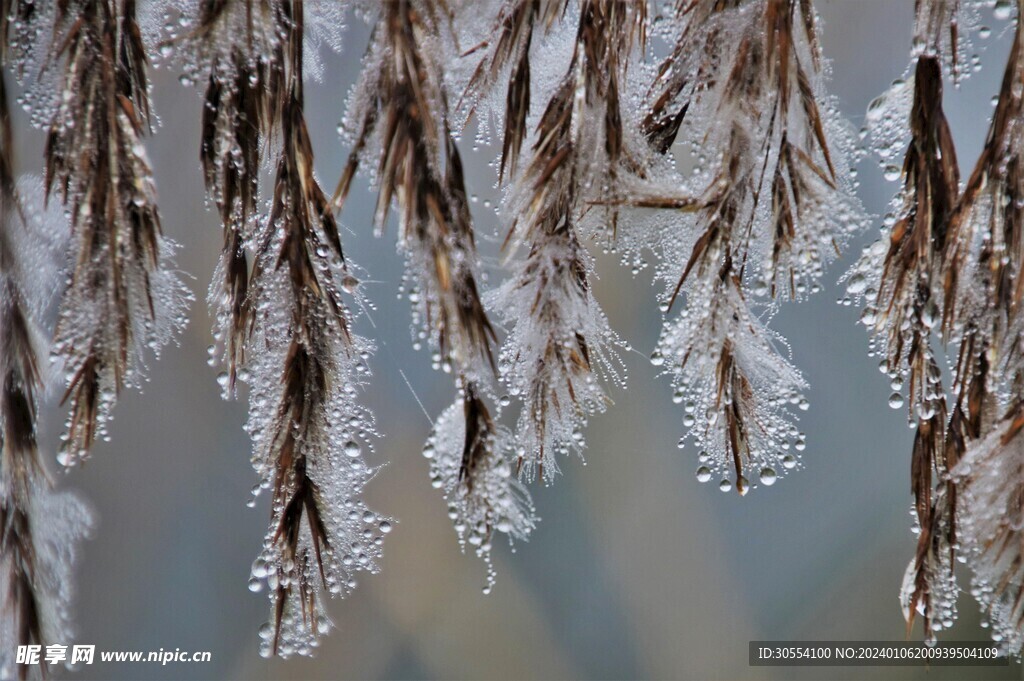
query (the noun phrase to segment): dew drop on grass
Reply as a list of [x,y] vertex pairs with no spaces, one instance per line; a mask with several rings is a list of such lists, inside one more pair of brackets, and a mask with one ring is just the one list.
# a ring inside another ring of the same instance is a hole
[[745,496],[750,490],[750,485],[748,479],[744,476],[740,476],[737,482],[737,491],[741,496]]
[[867,280],[864,274],[858,272],[851,277],[847,285],[847,292],[852,295],[855,295],[863,293],[867,286]]

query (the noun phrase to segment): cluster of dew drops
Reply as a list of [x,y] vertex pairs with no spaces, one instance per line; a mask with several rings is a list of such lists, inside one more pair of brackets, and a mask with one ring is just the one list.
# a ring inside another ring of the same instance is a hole
[[[685,385],[677,385],[673,393],[672,400],[674,404],[683,404],[684,415],[682,424],[690,429],[696,424],[698,405],[693,399],[688,399]],[[713,457],[704,449],[698,452],[697,458],[699,465],[694,475],[699,482],[706,483],[712,480],[713,471],[710,465]],[[801,394],[795,392],[791,395],[778,397],[780,404],[787,403],[797,406],[801,411],[807,411],[810,407],[809,401]],[[771,466],[765,466],[759,471],[758,478],[761,484],[767,487],[773,486],[778,480],[779,472]],[[783,468],[787,470],[794,470],[799,464],[799,458],[791,452],[785,452],[779,459]],[[794,436],[793,448],[800,453],[806,449],[806,434],[795,430],[790,434]],[[737,491],[744,497],[752,487],[747,477],[740,475],[736,482]],[[651,366],[663,367],[666,359],[660,350],[655,350],[650,357]],[[723,477],[719,482],[718,487],[724,494],[733,490],[733,481],[727,477]],[[690,435],[685,433],[677,442],[677,448],[685,449]],[[717,413],[710,408],[707,416],[709,420],[717,418]],[[781,446],[787,450],[790,445],[788,441],[784,441]]]
[[[457,501],[454,497],[455,492],[452,492],[453,498],[448,501],[447,516],[452,522],[457,535],[460,548],[464,551],[468,545],[472,546],[478,557],[484,561],[486,572],[485,583],[481,591],[486,595],[490,594],[496,582],[496,573],[491,555],[492,539],[486,520],[481,519],[470,526],[466,519],[467,513],[459,505],[466,505],[466,501]],[[433,436],[427,442],[421,454],[430,461],[430,483],[436,489],[443,489],[445,485],[444,475],[441,469],[443,462],[437,461],[437,441]],[[494,529],[507,533],[512,529],[510,523],[503,518]],[[508,466],[507,462],[502,462],[502,466]]]

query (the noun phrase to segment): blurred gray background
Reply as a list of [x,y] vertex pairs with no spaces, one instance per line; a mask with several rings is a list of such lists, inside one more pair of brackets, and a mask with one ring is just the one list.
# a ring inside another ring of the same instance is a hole
[[[1022,668],[750,668],[747,663],[747,642],[755,639],[902,640],[905,627],[896,595],[912,549],[909,474],[911,435],[904,414],[887,407],[888,384],[867,354],[867,338],[855,309],[838,305],[836,280],[858,253],[858,243],[827,276],[827,290],[806,304],[785,306],[774,324],[792,343],[794,361],[810,382],[811,410],[800,415],[808,441],[803,470],[742,499],[696,482],[696,452],[675,448],[683,426],[668,383],[647,360],[660,326],[649,271],[635,278],[613,258],[599,258],[598,295],[615,328],[640,352],[627,355],[629,389],[614,391],[615,405],[589,427],[587,465],[566,461],[556,486],[533,490],[542,521],[529,544],[497,548],[498,583],[491,596],[481,595],[485,568],[475,557],[460,554],[442,499],[429,483],[427,462],[418,454],[430,427],[400,369],[432,416],[453,399],[449,376],[430,371],[428,352],[411,350],[407,302],[395,300],[402,267],[392,233],[377,241],[369,224],[374,197],[359,183],[344,215],[346,252],[370,272],[375,328],[362,318],[362,332],[378,341],[373,384],[366,396],[384,433],[374,463],[390,462],[367,489],[372,507],[399,519],[385,546],[381,575],[365,576],[350,598],[328,604],[337,628],[324,641],[316,658],[269,662],[257,656],[257,628],[268,616],[267,596],[247,591],[249,570],[269,518],[265,494],[255,509],[245,507],[255,476],[249,464],[249,442],[242,430],[245,402],[223,402],[206,354],[211,328],[204,297],[220,247],[219,222],[204,206],[198,155],[200,92],[178,85],[176,71],[154,73],[154,102],[163,124],[147,144],[156,172],[166,233],[184,245],[178,259],[198,299],[182,343],[153,365],[145,393],[126,392],[119,401],[109,443],[98,443],[91,462],[59,482],[86,495],[99,514],[98,530],[84,548],[75,606],[79,640],[105,650],[210,650],[209,664],[93,664],[74,676],[84,679],[571,678],[770,679],[1022,679]],[[903,72],[908,60],[913,3],[908,0],[819,0],[825,53],[835,61],[831,89],[856,127],[868,102]],[[342,55],[328,55],[326,81],[308,88],[308,114],[321,182],[332,190],[347,152],[334,132],[367,37],[364,25],[352,22]],[[993,36],[979,44],[985,68],[947,96],[947,109],[966,175],[980,148],[1012,34],[985,11]],[[894,190],[871,157],[861,167],[861,195],[870,212],[880,216]],[[492,197],[491,150],[466,154],[471,193]],[[962,595],[960,620],[947,639],[988,640],[972,598]],[[20,168],[35,172],[42,160],[43,136],[18,120]],[[50,406],[44,413],[43,444],[54,452],[63,412]],[[492,254],[498,222],[490,211],[478,210],[477,226]]]

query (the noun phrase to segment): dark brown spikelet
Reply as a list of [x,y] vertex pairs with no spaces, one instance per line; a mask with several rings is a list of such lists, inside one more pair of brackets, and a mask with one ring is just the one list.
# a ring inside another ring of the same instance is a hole
[[1024,499],[1024,405],[1020,398],[1021,374],[1018,374],[1018,392],[1006,412],[995,419],[983,437],[970,443],[967,454],[954,473],[963,501],[960,512],[959,523],[962,539],[970,556],[969,563],[974,574],[972,591],[978,599],[984,616],[992,629],[993,638],[1007,654],[1018,654],[1024,645]]
[[[8,589],[0,595],[0,618],[10,622],[16,640],[4,642],[8,647],[43,644],[40,600],[43,596],[37,592],[34,540],[29,513],[29,506],[34,484],[45,477],[40,463],[36,439],[37,409],[36,392],[41,386],[37,352],[20,283],[17,278],[18,268],[10,231],[23,228],[11,161],[12,135],[5,74],[0,74],[0,373],[0,448],[0,564],[5,573],[1,579]],[[18,665],[19,679],[27,678],[30,668],[26,665]],[[0,38],[7,36],[7,26],[1,26]],[[4,17],[11,10],[3,3]],[[10,653],[5,653],[0,659],[9,658]]]
[[496,581],[492,558],[493,539],[498,533],[506,535],[509,540],[526,540],[538,521],[527,489],[513,474],[511,457],[513,445],[509,432],[495,421],[480,386],[458,376],[459,397],[435,421],[422,453],[430,462],[430,474],[433,485],[441,489],[460,544],[465,550],[468,545],[487,566],[487,579],[483,593],[489,593]]
[[[1019,276],[1024,258],[1024,212],[1019,204],[1024,197],[1023,149],[1018,139],[1024,114],[1024,98],[1020,86],[1024,73],[1024,49],[1018,24],[1004,75],[997,104],[984,147],[951,218],[947,234],[943,279],[943,331],[949,339],[961,341],[954,392],[964,399],[971,391],[968,383],[978,377],[982,378],[982,393],[989,374],[986,355],[992,354],[1000,374],[1008,367],[1007,376],[1013,378],[1012,368],[1024,357],[1021,333],[1024,329],[1017,321],[1024,297],[1024,284]],[[980,413],[970,413],[971,421],[980,424]]]
[[[77,518],[65,501],[67,496],[55,493],[40,456],[37,439],[38,395],[45,388],[41,363],[47,346],[39,323],[42,293],[61,274],[57,268],[47,269],[45,260],[33,258],[33,244],[48,237],[42,230],[53,226],[42,222],[38,213],[26,209],[14,176],[12,123],[8,106],[7,71],[19,69],[18,51],[9,49],[8,25],[0,25],[0,58],[5,72],[0,74],[0,640],[0,666],[23,680],[34,674],[32,665],[16,664],[15,654],[19,646],[42,646],[70,641],[66,608],[70,565],[62,563],[62,557],[73,560],[74,542],[89,520],[83,508]],[[0,12],[28,20],[31,14],[23,11],[27,3],[2,3]],[[44,662],[37,668],[45,677],[49,665]],[[31,28],[21,24],[18,30],[31,32]]]
[[[495,480],[495,470],[506,455],[495,448],[494,430],[481,388],[497,370],[492,348],[496,336],[483,303],[478,282],[476,246],[461,157],[450,130],[448,99],[441,65],[429,47],[442,40],[443,3],[432,0],[398,0],[382,6],[364,65],[364,75],[359,85],[364,107],[349,115],[361,125],[335,197],[340,209],[372,136],[380,139],[376,179],[379,186],[375,215],[378,234],[384,229],[393,200],[397,205],[400,226],[399,245],[406,255],[421,301],[413,316],[423,322],[444,364],[451,367],[464,394],[464,432],[460,464],[440,474],[450,504],[462,509],[463,522],[496,523],[493,510],[505,501],[509,481]],[[477,551],[490,564],[488,555]]]
[[[770,236],[771,259],[766,278],[772,298],[782,289],[796,298],[801,280],[817,273],[803,261],[806,254],[814,263],[829,257],[819,252],[813,236],[817,222],[831,220],[830,213],[840,212],[844,188],[839,186],[813,82],[820,70],[818,42],[811,3],[794,0],[761,0],[748,20],[764,27],[764,31],[729,32],[725,28],[738,3],[694,0],[680,10],[690,17],[675,48],[707,57],[697,63],[664,61],[655,85],[664,89],[653,96],[643,130],[657,153],[667,153],[688,110],[715,91],[721,97],[716,106],[722,120],[731,122],[727,146],[730,156],[720,165],[730,168],[730,177],[716,179],[744,185],[750,204],[740,207],[734,236],[736,264],[742,269],[754,244]],[[771,221],[764,236],[754,232],[757,207],[768,198],[771,202]],[[667,197],[663,203],[668,207],[690,208],[685,200]],[[803,50],[811,53],[811,60],[802,59]],[[840,223],[840,239],[848,225]]]
[[488,42],[478,46],[474,50],[485,49],[485,54],[474,71],[464,96],[475,104],[479,98],[492,89],[505,69],[509,69],[504,116],[505,117],[499,179],[503,180],[506,174],[515,177],[520,152],[527,135],[527,118],[530,106],[530,74],[531,70],[530,51],[535,29],[539,27],[546,31],[565,11],[567,0],[513,0],[503,5]]
[[494,370],[492,347],[495,335],[481,300],[477,281],[475,244],[460,155],[451,135],[442,66],[428,50],[428,42],[441,40],[441,7],[433,0],[398,0],[383,4],[358,87],[365,104],[352,116],[359,124],[354,145],[334,198],[340,210],[372,136],[379,136],[381,146],[377,169],[378,194],[375,217],[378,233],[384,229],[393,201],[397,202],[400,228],[399,240],[417,277],[425,324],[444,361],[453,363],[461,373],[479,380]]
[[[891,228],[876,299],[877,316],[874,327],[885,336],[885,355],[891,375],[907,375],[911,419],[916,419],[917,427],[911,462],[912,489],[920,531],[916,556],[909,567],[902,597],[909,630],[920,613],[928,638],[954,615],[956,589],[952,574],[956,536],[956,490],[946,479],[958,456],[954,450],[947,450],[945,396],[933,347],[933,331],[941,321],[941,270],[947,232],[958,197],[959,172],[951,134],[942,109],[942,61],[938,54],[921,54],[915,67],[913,100],[909,123],[911,138],[904,161],[901,205]],[[954,425],[963,423],[961,413],[954,411]]]
[[490,557],[492,531],[496,530],[523,539],[533,527],[532,502],[509,474],[507,437],[500,436],[485,401],[487,384],[497,369],[492,350],[496,336],[480,296],[476,247],[461,158],[451,132],[442,60],[446,6],[441,0],[398,0],[381,5],[354,102],[358,105],[346,115],[355,129],[352,149],[334,198],[341,210],[356,173],[368,154],[379,154],[375,178],[378,192],[375,215],[378,234],[383,231],[393,203],[397,206],[400,250],[404,251],[419,305],[414,311],[417,325],[422,323],[446,370],[453,370],[461,396],[438,419],[423,451],[432,453],[431,477],[445,496],[460,543],[471,542],[488,567],[488,591],[495,577]]
[[[749,252],[767,241],[771,253],[764,279],[773,298],[784,290],[793,298],[808,288],[808,280],[819,276],[824,262],[839,252],[839,240],[858,227],[855,220],[837,216],[860,210],[848,187],[839,183],[814,82],[820,79],[820,49],[812,4],[805,0],[759,0],[745,4],[734,0],[686,0],[677,5],[677,20],[683,22],[672,55],[663,62],[648,93],[648,112],[641,128],[654,151],[665,155],[671,147],[688,112],[700,107],[710,126],[704,145],[713,134],[726,153],[701,198],[639,193],[620,202],[636,207],[661,207],[690,213],[702,207],[714,215],[714,202],[726,197],[736,206],[736,222],[731,239],[734,263],[745,273]],[[759,206],[770,201],[770,225],[756,225]],[[822,248],[818,233],[827,231],[834,233],[830,248]],[[742,184],[742,201],[729,195]]]
[[[586,174],[579,181],[597,185],[596,196],[587,198],[592,203],[610,205],[609,198],[618,195],[618,177],[621,164],[633,174],[643,175],[639,161],[628,154],[621,101],[622,80],[626,75],[630,56],[637,50],[642,53],[646,44],[647,3],[616,0],[588,0],[582,4],[577,40],[578,61],[583,65],[582,84],[585,90],[585,105],[600,117],[604,153],[594,159],[592,167],[582,166],[581,170]],[[613,241],[617,237],[618,209],[613,207],[605,210],[606,230]]]
[[[572,120],[575,79],[569,75],[549,102],[539,124],[529,163],[521,180],[526,190],[526,209],[517,216],[508,236],[529,245],[528,255],[514,281],[517,289],[531,297],[526,320],[507,320],[529,331],[531,326],[543,334],[543,341],[528,355],[520,349],[514,362],[524,365],[526,381],[523,385],[525,400],[519,435],[525,452],[518,465],[525,467],[527,477],[537,476],[550,480],[559,470],[553,454],[565,444],[565,422],[582,418],[585,405],[593,409],[604,398],[591,375],[589,329],[566,325],[577,305],[585,309],[592,304],[585,255],[577,233],[576,220],[580,210],[575,149]],[[519,310],[518,306],[506,305],[507,310]]]
[[653,148],[664,155],[672,145],[694,97],[714,86],[716,73],[728,55],[720,49],[723,21],[728,21],[729,12],[740,7],[744,0],[676,0],[675,7],[676,20],[685,23],[679,32],[670,54],[659,66],[656,77],[648,92],[649,108],[640,128]]
[[944,298],[942,328],[946,341],[959,345],[954,368],[954,408],[948,431],[947,458],[959,464],[954,471],[955,489],[961,496],[957,532],[974,574],[972,593],[976,594],[994,633],[1009,652],[1018,654],[1024,644],[1024,557],[1021,552],[1020,518],[1024,516],[1024,473],[1020,429],[1024,422],[1024,407],[1020,399],[1024,377],[1024,321],[1021,277],[1024,261],[1024,181],[1021,170],[1024,153],[1020,130],[1024,119],[1024,39],[1018,15],[1014,39],[985,145],[954,211],[947,232],[942,284]]
[[282,90],[270,94],[280,141],[269,214],[257,231],[249,290],[253,318],[247,329],[245,367],[251,374],[251,407],[249,428],[254,441],[253,465],[272,491],[271,525],[253,572],[254,579],[268,579],[272,613],[261,651],[267,655],[310,654],[318,638],[331,627],[322,602],[326,595],[345,595],[355,584],[352,573],[359,570],[376,571],[373,559],[379,556],[381,541],[372,541],[387,521],[369,511],[358,497],[374,472],[363,463],[361,441],[367,439],[373,420],[354,400],[370,347],[351,332],[350,313],[342,297],[350,277],[332,207],[314,176],[314,154],[304,114],[303,49],[307,5],[301,0],[286,0],[274,5],[273,29],[279,36],[271,63],[280,66]]
[[[300,602],[304,628],[316,634],[314,590],[308,582],[311,562],[327,587],[322,557],[326,533],[316,484],[310,479],[305,437],[312,420],[327,404],[327,376],[321,355],[326,326],[336,326],[337,332],[348,336],[348,323],[337,287],[321,285],[310,248],[331,248],[335,258],[343,260],[336,224],[325,197],[312,174],[313,155],[304,117],[304,98],[302,72],[303,2],[282,2],[277,19],[286,38],[278,61],[286,68],[286,91],[280,102],[281,150],[278,162],[269,224],[284,232],[278,256],[268,257],[277,230],[268,230],[266,240],[259,245],[252,277],[257,286],[265,275],[261,267],[286,270],[292,303],[288,350],[281,372],[282,391],[268,454],[275,463],[273,504],[275,528],[271,537],[278,550],[282,564],[294,564],[295,581],[289,571],[281,568],[275,595],[273,653],[279,655],[285,609],[292,597]],[[312,554],[298,545],[304,520],[312,542]]]
[[[9,572],[3,577],[8,587],[6,593],[0,594],[3,604],[3,615],[15,621],[15,640],[10,642],[12,646],[43,645],[41,604],[36,586],[35,555],[31,525],[27,513],[7,503],[0,505],[0,549],[5,563],[9,564]],[[17,677],[23,681],[29,677],[30,666],[19,665]]]
[[[509,69],[507,88],[500,177],[516,175],[519,155],[527,135],[526,122],[530,104],[530,48],[535,28],[540,27],[546,31],[565,13],[568,2],[561,0],[517,0],[504,4],[488,42],[475,49],[486,48],[486,54],[477,65],[464,96],[475,102],[494,87],[504,70]],[[589,1],[582,2],[577,44],[586,54],[573,61],[584,67],[583,81],[589,106],[602,109],[605,154],[610,170],[613,174],[622,155],[624,131],[620,105],[620,80],[625,73],[628,59],[635,47],[642,50],[646,42],[647,6],[645,2]]]
[[274,19],[274,5],[268,0],[205,0],[201,3],[196,28],[183,38],[183,48],[199,52],[206,75],[200,154],[207,193],[217,206],[224,234],[224,245],[218,269],[219,284],[211,294],[211,301],[217,310],[219,333],[223,338],[227,378],[226,393],[233,393],[239,367],[245,362],[245,339],[252,313],[248,292],[249,268],[246,249],[252,234],[252,223],[257,213],[261,149],[273,135],[281,98],[285,93],[283,83],[283,65],[276,61],[274,43],[280,38]]
[[465,383],[463,404],[465,424],[465,435],[461,463],[459,470],[459,480],[466,485],[468,493],[472,495],[476,469],[486,460],[490,452],[495,431],[495,426],[486,403],[481,397],[478,388],[472,383]]
[[[314,589],[306,580],[318,574],[326,590],[326,574],[322,558],[324,551],[330,548],[322,515],[322,502],[316,485],[309,476],[307,455],[302,444],[310,413],[323,408],[327,401],[325,369],[301,340],[291,344],[281,378],[284,384],[277,427],[273,444],[277,457],[277,468],[273,486],[273,505],[275,509],[275,526],[271,539],[278,548],[282,564],[296,564],[297,583],[291,583],[289,570],[280,570],[274,597],[274,633],[272,649],[274,655],[280,654],[283,620],[286,607],[292,598],[299,599],[304,628],[316,632],[315,618],[318,608]],[[312,552],[299,546],[304,522],[308,529]]]
[[683,0],[675,4],[672,52],[660,65],[646,94],[647,110],[640,128],[654,154],[668,156],[679,135],[699,168],[693,182],[699,189],[689,196],[664,189],[665,183],[631,190],[619,200],[620,205],[676,211],[693,234],[679,249],[674,236],[655,246],[669,262],[662,267],[668,287],[665,303],[669,312],[684,298],[686,308],[666,323],[654,360],[669,365],[678,395],[689,404],[688,411],[709,417],[683,420],[696,447],[706,452],[700,476],[705,481],[720,472],[720,487],[746,494],[752,474],[773,484],[781,470],[795,468],[795,459],[778,451],[789,438],[801,441],[795,418],[780,405],[806,403],[802,396],[805,381],[775,346],[778,337],[755,318],[746,294],[796,298],[816,289],[825,266],[837,256],[840,244],[861,226],[861,208],[847,179],[841,176],[826,134],[828,116],[835,114],[818,101],[824,86],[813,3],[802,0]]
[[[610,347],[618,342],[592,294],[589,279],[589,257],[580,239],[579,223],[589,203],[613,206],[606,196],[615,193],[615,178],[626,157],[619,88],[632,52],[643,42],[646,16],[643,3],[587,1],[582,3],[573,54],[538,123],[527,163],[517,178],[512,201],[513,220],[505,244],[528,249],[510,281],[501,291],[502,320],[513,329],[503,351],[505,380],[524,400],[516,432],[521,449],[520,466],[528,479],[538,476],[550,482],[559,470],[555,455],[583,449],[582,427],[588,415],[603,410],[608,400],[601,385],[601,378],[616,377]],[[614,239],[617,213],[613,208],[601,229]]]
[[[984,266],[977,266],[971,233],[985,221],[981,184],[995,160],[991,132],[989,145],[962,196],[956,151],[943,107],[943,82],[948,73],[957,78],[961,4],[958,0],[916,0],[915,5],[914,45],[909,77],[872,102],[868,112],[869,129],[878,136],[879,156],[887,160],[898,141],[891,132],[904,120],[908,140],[901,171],[901,184],[879,240],[867,249],[848,279],[847,293],[866,303],[861,320],[874,334],[872,344],[891,383],[890,407],[900,408],[907,396],[908,420],[915,433],[911,459],[911,483],[918,534],[917,548],[906,570],[900,596],[909,636],[918,617],[929,642],[956,620],[958,588],[954,568],[957,559],[968,557],[961,525],[963,506],[960,467],[965,456],[994,420],[997,407],[994,330],[991,320],[975,313],[988,307],[990,252]],[[951,403],[943,386],[941,346],[955,347]],[[1005,126],[997,120],[995,130]]]
[[71,412],[61,460],[69,466],[87,455],[97,435],[105,432],[105,423],[123,385],[139,381],[143,348],[159,348],[182,323],[181,315],[187,295],[173,273],[168,271],[152,174],[140,140],[149,127],[150,115],[145,72],[146,58],[132,0],[62,0],[57,4],[52,69],[62,64],[63,97],[52,119],[46,145],[46,181],[48,197],[55,194],[65,203],[71,215],[74,261],[70,284],[63,298],[54,343],[54,354],[63,361],[68,379],[64,400],[69,403]]

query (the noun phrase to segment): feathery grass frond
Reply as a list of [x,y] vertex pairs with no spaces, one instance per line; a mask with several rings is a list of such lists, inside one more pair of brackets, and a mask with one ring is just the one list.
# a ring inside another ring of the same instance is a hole
[[355,143],[334,197],[339,209],[343,208],[351,183],[372,146],[379,154],[376,180],[379,185],[375,216],[377,232],[382,234],[394,200],[398,204],[399,246],[406,255],[423,322],[444,363],[452,364],[475,381],[487,378],[493,367],[492,344],[496,338],[479,295],[475,244],[460,155],[449,128],[447,97],[435,48],[443,38],[440,9],[433,0],[401,0],[383,5],[348,118],[357,124]]
[[[393,202],[397,205],[400,250],[407,256],[407,276],[413,280],[408,298],[415,304],[414,319],[436,349],[435,364],[455,373],[459,399],[436,424],[425,450],[439,452],[431,473],[444,489],[460,542],[471,540],[488,567],[488,591],[494,580],[490,538],[494,529],[524,540],[535,522],[528,495],[516,489],[516,481],[494,472],[503,469],[507,449],[498,436],[483,398],[495,367],[493,348],[496,336],[480,296],[476,247],[461,158],[450,128],[448,101],[440,58],[446,30],[444,3],[433,0],[398,0],[382,5],[347,118],[354,130],[354,144],[334,197],[338,207],[343,208],[356,173],[369,155],[377,153],[375,222],[378,234],[383,233]],[[517,517],[513,522],[498,521],[511,513]],[[459,451],[458,467],[448,466]],[[462,404],[463,419],[454,418]],[[503,510],[515,498],[515,509]]]
[[[515,179],[507,205],[513,216],[506,238],[510,261],[521,247],[528,253],[514,262],[512,277],[493,294],[494,302],[510,332],[501,351],[502,381],[523,401],[516,431],[520,469],[527,480],[539,477],[550,483],[559,471],[556,455],[582,451],[585,445],[582,429],[589,414],[603,411],[609,401],[601,384],[606,380],[621,381],[616,347],[621,344],[593,296],[590,283],[593,268],[580,235],[580,221],[589,206],[615,194],[615,179],[624,160],[623,119],[620,108],[620,80],[624,77],[629,58],[643,41],[646,17],[644,4],[595,1],[581,2],[574,50],[538,121],[526,165]],[[509,93],[529,80],[529,49],[509,75]],[[601,230],[614,238],[617,210],[605,201],[608,218]],[[514,167],[524,131],[517,132],[514,147],[505,149]],[[506,126],[506,147],[511,137]]]
[[[14,654],[18,646],[64,644],[70,639],[70,574],[77,544],[93,525],[89,510],[74,496],[56,491],[40,457],[37,435],[40,393],[46,388],[47,367],[44,360],[47,343],[41,324],[46,295],[63,273],[40,247],[57,241],[53,216],[28,203],[41,198],[42,183],[16,183],[13,160],[13,139],[5,73],[0,75],[0,642],[0,667],[26,680],[33,668],[15,664]],[[0,25],[0,51],[4,67],[18,68],[8,49],[8,25]],[[0,10],[6,18],[13,8],[2,2]],[[22,198],[22,190],[31,194],[27,203]]]
[[953,381],[954,408],[946,447],[954,481],[947,486],[963,497],[955,538],[963,547],[974,574],[972,588],[1004,649],[1018,655],[1024,643],[1024,574],[1021,567],[1019,521],[1024,491],[1019,431],[1024,419],[1024,409],[1019,398],[1024,377],[1024,315],[1021,308],[1024,292],[1020,277],[1024,262],[1024,179],[1020,167],[1024,152],[1020,139],[1024,110],[1021,80],[1024,76],[1024,39],[1018,3],[1018,20],[996,107],[982,152],[953,212],[945,234],[944,273],[939,283],[943,292],[942,329],[946,341],[958,344]]
[[245,368],[251,377],[249,432],[254,444],[253,464],[264,485],[272,490],[272,518],[262,551],[252,569],[254,591],[260,589],[265,578],[271,602],[271,621],[261,632],[263,655],[309,655],[331,626],[322,602],[325,595],[346,595],[355,585],[356,571],[376,572],[384,534],[391,530],[391,520],[368,509],[360,494],[375,472],[364,462],[363,453],[374,430],[371,413],[357,402],[358,390],[365,381],[372,344],[352,333],[350,312],[344,300],[349,273],[335,216],[313,173],[314,154],[304,115],[303,48],[306,9],[303,0],[286,0],[275,5],[264,30],[279,36],[271,62],[281,69],[281,88],[268,96],[281,133],[269,214],[254,234],[255,253],[248,288],[253,319],[246,340]]
[[70,416],[60,461],[71,466],[87,456],[96,437],[105,435],[112,408],[122,387],[140,382],[146,349],[157,353],[185,323],[185,308],[189,295],[168,261],[175,246],[162,236],[152,172],[142,141],[152,121],[145,74],[146,56],[135,14],[135,0],[61,0],[56,9],[53,68],[61,61],[63,97],[50,123],[46,148],[46,183],[48,196],[57,195],[70,212],[74,249],[74,268],[62,304],[52,352],[64,363]]
[[275,8],[271,0],[243,0],[235,3],[212,0],[200,4],[194,28],[181,39],[182,49],[192,51],[206,82],[202,120],[202,137],[200,153],[207,193],[217,206],[224,234],[224,244],[215,280],[210,291],[210,301],[217,314],[217,334],[222,340],[227,377],[225,393],[233,393],[239,367],[245,363],[245,339],[253,314],[248,293],[249,264],[246,249],[251,239],[258,208],[261,150],[275,131],[277,113],[281,110],[280,99],[285,96],[284,65],[275,60],[281,53],[273,47],[283,38],[274,20]]
[[673,376],[677,402],[685,403],[684,424],[700,450],[697,478],[704,481],[721,474],[720,487],[744,494],[758,481],[770,486],[785,470],[797,467],[791,447],[802,450],[805,442],[786,404],[807,408],[802,377],[777,348],[783,341],[760,322],[753,311],[758,305],[772,311],[782,295],[795,299],[817,290],[825,267],[866,223],[844,160],[851,144],[848,129],[823,89],[823,65],[814,8],[808,0],[683,0],[675,5],[673,48],[647,90],[647,110],[639,126],[654,154],[668,156],[679,141],[695,165],[691,180],[683,181],[655,167],[641,174],[645,181],[622,206],[660,209],[678,217],[631,247],[653,247],[660,256],[659,276],[668,286],[662,309],[666,314],[683,299],[686,307],[667,323],[651,362]]

